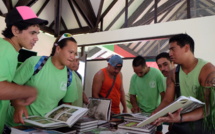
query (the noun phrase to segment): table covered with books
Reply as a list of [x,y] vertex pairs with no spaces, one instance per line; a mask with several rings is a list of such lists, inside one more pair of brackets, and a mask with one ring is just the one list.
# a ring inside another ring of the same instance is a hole
[[12,134],[73,134],[77,133],[84,134],[106,134],[110,133],[123,134],[133,133],[150,134],[155,132],[155,126],[149,125],[145,125],[140,127],[136,127],[141,121],[148,118],[140,113],[136,114],[125,114],[115,115],[110,121],[110,109],[111,105],[110,100],[106,99],[96,99],[92,98],[87,108],[77,107],[69,105],[64,104],[59,106],[48,113],[44,117],[38,116],[30,116],[26,119],[24,118],[25,122],[25,126],[12,127]]
[[93,119],[85,116],[85,117],[80,118],[72,127],[68,127],[50,128],[43,128],[32,126],[21,126],[14,128],[12,128],[12,133],[10,134],[77,134],[126,134],[139,134],[137,133],[146,134],[153,134],[155,131],[155,126],[150,125],[146,125],[143,127],[139,127],[141,128],[135,127],[140,121],[141,121],[142,117],[125,116],[122,117],[125,117],[121,119],[113,118],[110,121],[100,120]]

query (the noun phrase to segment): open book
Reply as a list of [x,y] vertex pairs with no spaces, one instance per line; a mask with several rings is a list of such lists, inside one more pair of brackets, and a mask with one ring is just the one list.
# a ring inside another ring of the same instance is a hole
[[111,105],[111,101],[110,99],[96,98],[89,98],[89,103],[87,107],[89,110],[87,116],[94,119],[100,120],[104,120],[109,121],[110,119]]
[[68,126],[70,127],[80,118],[87,113],[88,109],[87,108],[83,108],[70,105],[62,104],[54,109],[50,112],[45,115],[45,117],[37,116],[29,116],[28,118],[24,118],[24,121],[30,124],[41,127],[46,128],[55,128],[64,126]]
[[177,100],[172,103],[156,113],[148,118],[144,120],[137,125],[139,127],[146,125],[154,121],[158,118],[166,115],[169,113],[175,112],[177,110],[181,108],[182,108],[184,109],[180,112],[182,113],[186,113],[191,111],[197,108],[202,107],[205,103],[202,102],[190,96],[191,97],[180,96]]

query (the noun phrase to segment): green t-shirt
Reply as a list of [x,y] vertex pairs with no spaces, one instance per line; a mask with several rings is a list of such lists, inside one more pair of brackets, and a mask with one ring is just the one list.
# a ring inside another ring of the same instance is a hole
[[[13,81],[18,84],[23,85],[28,85],[37,88],[38,92],[37,98],[31,105],[27,106],[29,116],[32,115],[38,115],[43,116],[47,113],[54,109],[62,98],[63,102],[69,102],[67,103],[73,102],[77,99],[78,95],[77,93],[76,82],[74,75],[73,73],[72,77],[72,81],[69,87],[67,89],[67,68],[65,67],[64,69],[60,70],[56,68],[53,64],[51,60],[51,58],[49,58],[43,67],[36,75],[32,76],[34,71],[34,68],[38,61],[39,61],[40,57],[36,56],[35,56],[26,60],[17,70],[14,78]],[[10,106],[9,110],[9,114],[7,116],[7,125],[12,126],[14,126],[13,121],[13,116],[14,108]]]
[[130,83],[129,94],[134,95],[136,95],[138,104],[142,112],[149,113],[153,112],[153,110],[155,110],[160,103],[161,102],[161,98],[160,93],[165,91],[164,84],[164,77],[162,73],[157,69],[150,67],[150,69],[148,73],[142,77],[140,77],[135,74],[132,77]]
[[[16,70],[17,62],[18,64],[17,56],[18,58],[18,53],[10,43],[1,38],[0,39],[0,81],[6,81],[11,82],[14,76]],[[2,133],[3,127],[5,120],[7,109],[9,105],[9,100],[0,100],[0,133]]]
[[73,75],[74,74],[77,86],[78,95],[78,99],[72,104],[75,106],[77,106],[82,107],[83,105],[83,89],[82,82],[78,75],[77,76],[76,72],[73,71]]
[[186,96],[191,96],[196,98],[197,96],[197,92],[200,86],[199,79],[199,75],[203,66],[208,63],[208,62],[201,59],[198,59],[198,63],[197,64],[193,70],[187,74],[186,75],[180,67],[179,75],[179,79],[180,85],[181,95]]

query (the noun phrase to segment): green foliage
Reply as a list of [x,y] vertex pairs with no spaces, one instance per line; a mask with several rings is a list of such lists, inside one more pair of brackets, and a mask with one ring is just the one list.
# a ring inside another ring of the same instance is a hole
[[205,104],[204,111],[204,121],[205,127],[211,129],[215,129],[215,123],[214,125],[215,119],[215,87],[200,87],[197,91],[197,99],[201,100],[203,102],[207,102],[209,103],[208,108],[208,110],[206,106]]

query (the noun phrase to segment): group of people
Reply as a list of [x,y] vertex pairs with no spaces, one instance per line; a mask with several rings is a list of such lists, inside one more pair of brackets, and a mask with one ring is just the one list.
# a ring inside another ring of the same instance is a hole
[[[168,116],[158,118],[158,119],[151,124],[158,125],[156,134],[162,134],[162,123],[166,122],[170,124],[168,134],[211,134],[215,133],[215,128],[214,121],[215,117],[214,106],[215,98],[214,94],[215,84],[215,69],[214,65],[200,58],[196,58],[194,55],[194,41],[188,34],[179,34],[172,36],[169,40],[169,53],[163,52],[157,55],[155,59],[159,69],[148,66],[144,57],[138,56],[133,59],[132,66],[135,74],[131,77],[129,91],[130,102],[132,106],[130,110],[134,113],[141,112],[148,115],[152,115],[167,106],[180,96],[191,96],[201,100],[206,103],[205,107],[199,108],[187,113],[181,114],[181,109],[173,113],[169,113]],[[123,87],[121,69],[123,65],[123,61],[118,55],[114,55],[109,59],[107,67],[102,69],[95,74],[93,81],[92,92],[92,96],[96,98],[107,98],[112,100],[112,114],[118,114],[121,112],[127,112],[125,99],[125,95]],[[122,104],[124,110],[120,111],[120,101]]]
[[[47,25],[48,21],[38,18],[31,8],[24,6],[18,6],[8,13],[5,19],[6,27],[2,34],[6,38],[0,39],[0,133],[7,133],[7,126],[14,126],[24,124],[22,116],[37,115],[43,116],[48,112],[59,105],[59,102],[71,105],[81,106],[89,103],[86,95],[83,90],[80,74],[77,71],[79,63],[77,57],[77,41],[68,33],[63,34],[55,40],[50,56],[37,56],[28,58],[22,65],[17,68],[18,53],[21,48],[32,49],[35,44],[38,40],[40,25]],[[208,117],[212,120],[214,111],[214,99],[212,94],[215,86],[215,67],[210,63],[194,56],[194,41],[188,34],[179,34],[170,38],[169,43],[169,53],[162,53],[156,56],[156,60],[159,70],[148,66],[144,57],[140,56],[135,57],[132,63],[134,74],[131,79],[129,89],[130,101],[132,106],[131,111],[135,113],[142,112],[150,115],[155,113],[171,103],[180,95],[188,96],[192,96],[198,99],[200,93],[202,93],[202,98],[206,104],[204,108],[199,108],[191,112],[183,114],[180,113],[181,109],[164,117],[159,118],[152,123],[157,126],[157,134],[162,133],[162,122],[172,123],[169,134],[188,134],[192,133],[199,134],[211,134],[215,133],[213,124],[205,123],[204,119]],[[93,79],[92,90],[92,97],[97,98],[107,98],[112,100],[111,110],[112,114],[127,113],[125,94],[123,86],[123,74],[120,72],[123,66],[123,61],[120,56],[114,55],[108,61],[108,65],[96,73]],[[120,102],[124,108],[120,111]],[[179,66],[175,67],[176,63]]]
[[77,43],[70,33],[66,33],[58,37],[54,43],[50,56],[34,56],[27,59],[17,68],[19,51],[21,48],[32,49],[35,44],[38,40],[38,36],[41,25],[46,25],[49,21],[38,18],[31,8],[26,6],[18,6],[8,13],[5,19],[6,27],[1,34],[5,37],[0,39],[0,59],[1,63],[0,68],[0,134],[10,134],[8,127],[24,124],[22,116],[38,115],[43,116],[59,105],[60,102],[71,105],[82,106],[84,101],[87,105],[88,100],[83,91],[81,80],[77,71],[78,67],[77,50]]

